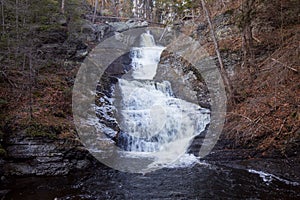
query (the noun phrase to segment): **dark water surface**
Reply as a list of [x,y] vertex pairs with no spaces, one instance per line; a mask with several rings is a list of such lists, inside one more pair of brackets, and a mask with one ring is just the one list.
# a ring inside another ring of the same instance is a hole
[[[19,178],[15,180],[10,184],[5,186],[1,186],[1,188],[9,191],[3,199],[26,200],[51,200],[55,199],[60,200],[95,199],[300,199],[300,186],[277,179],[268,182],[258,175],[244,170],[218,166],[198,164],[191,167],[171,169],[162,169],[145,175],[125,173],[102,167],[96,170],[76,175],[61,177],[45,178],[41,177],[27,178]],[[270,177],[265,177],[265,179],[270,179]]]

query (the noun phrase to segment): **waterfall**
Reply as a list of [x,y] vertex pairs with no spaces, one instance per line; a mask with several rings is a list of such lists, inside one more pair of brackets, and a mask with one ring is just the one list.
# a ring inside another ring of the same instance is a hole
[[[142,170],[146,172],[163,167],[180,167],[198,162],[197,158],[193,155],[186,154],[187,149],[195,136],[203,132],[210,121],[210,110],[202,108],[198,105],[179,98],[174,94],[171,82],[166,79],[160,82],[154,81],[160,59],[161,54],[165,48],[156,44],[154,38],[149,31],[141,34],[139,47],[133,47],[130,52],[132,69],[125,75],[117,79],[116,84],[112,86],[112,91],[109,97],[104,95],[99,100],[100,105],[96,109],[100,122],[97,128],[115,141],[117,146],[121,148],[119,154],[129,159],[135,158],[154,161],[148,165],[147,169]],[[95,148],[94,152],[99,151]]]
[[154,37],[150,34],[150,31],[146,31],[148,32],[142,34],[141,37],[140,45],[143,47],[152,47],[156,46]]
[[140,43],[141,47],[138,47],[132,48],[131,54],[132,60],[132,65],[134,70],[132,75],[134,79],[147,80],[152,80],[156,74],[157,66],[159,62],[161,53],[166,48],[159,46],[157,46],[153,37],[149,32],[141,34],[141,38]]
[[159,151],[171,142],[178,141],[179,145],[183,144],[179,141],[195,136],[195,134],[204,131],[205,127],[209,120],[209,114],[206,109],[203,109],[199,106],[174,97],[170,83],[167,81],[160,83],[156,83],[152,81],[141,82],[136,80],[130,81],[119,79],[119,85],[123,99],[120,107],[121,109],[121,128],[131,138],[126,138],[127,144],[125,144],[127,150],[132,151],[143,151],[148,152]]
[[128,80],[120,78],[117,85],[121,98],[117,106],[118,110],[118,121],[122,131],[118,139],[125,150],[132,152],[155,152],[156,155],[160,154],[165,160],[164,154],[171,153],[177,156],[179,152],[185,152],[193,138],[198,134],[204,131],[206,126],[210,120],[209,110],[202,108],[198,105],[176,98],[173,93],[171,85],[169,81],[157,82],[153,81],[161,55],[164,48],[156,45],[153,36],[148,32],[141,35],[140,47],[133,47],[131,52],[133,69],[132,76],[133,80]]

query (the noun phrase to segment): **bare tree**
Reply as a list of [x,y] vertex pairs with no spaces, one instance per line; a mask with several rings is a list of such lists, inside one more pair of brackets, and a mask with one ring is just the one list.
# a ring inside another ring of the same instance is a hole
[[144,11],[145,15],[144,13],[146,19],[150,19],[151,9],[150,0],[145,0],[144,3],[144,7],[145,13]]
[[65,0],[62,0],[61,3],[61,11],[64,15],[65,9]]
[[211,35],[214,43],[215,49],[218,59],[220,67],[222,77],[226,86],[228,94],[228,99],[233,100],[232,97],[233,93],[232,91],[232,87],[229,80],[228,75],[224,66],[223,61],[220,54],[218,41],[217,41],[214,30],[211,19],[210,15],[210,11],[208,9],[204,0],[201,0],[201,3],[203,8],[205,12],[206,17],[211,31]]
[[19,10],[18,5],[19,7],[19,1],[17,0],[15,2],[15,16],[16,26],[17,40],[19,40]]
[[4,7],[4,0],[1,0],[1,11],[2,25],[2,35],[4,35],[5,29],[5,22]]
[[95,23],[96,16],[98,7],[98,2],[99,4],[98,0],[95,0],[94,11],[93,15],[92,22]]
[[101,0],[100,13],[100,15],[103,15],[103,12],[105,5],[104,3],[106,2],[103,0]]
[[30,49],[28,57],[29,57],[29,96],[30,100],[29,105],[29,117],[31,121],[33,118],[33,96],[32,92],[33,88],[33,71],[32,54],[32,50]]
[[113,13],[116,17],[117,15],[116,3],[115,0],[111,0],[112,7]]
[[253,8],[255,1],[256,0],[243,0],[242,3],[242,20],[241,24],[242,30],[243,53],[244,58],[244,62],[242,66],[246,65],[246,66],[254,60],[253,47],[253,42],[252,27],[251,22],[254,9]]

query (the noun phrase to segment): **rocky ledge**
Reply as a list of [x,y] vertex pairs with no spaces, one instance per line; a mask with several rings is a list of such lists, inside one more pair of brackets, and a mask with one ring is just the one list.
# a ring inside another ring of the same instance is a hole
[[79,141],[78,139],[56,139],[45,137],[28,136],[25,132],[20,132],[20,133],[9,136],[5,142],[7,154],[6,158],[7,162],[0,162],[3,166],[4,171],[4,175],[31,176],[29,175],[46,176],[65,175],[73,171],[85,169],[89,167],[93,161],[93,159]]

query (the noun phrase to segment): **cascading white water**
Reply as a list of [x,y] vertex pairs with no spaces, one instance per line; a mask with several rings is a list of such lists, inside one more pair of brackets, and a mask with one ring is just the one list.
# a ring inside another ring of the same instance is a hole
[[[167,80],[160,82],[154,81],[162,51],[166,48],[156,45],[153,36],[148,32],[141,34],[140,41],[140,47],[131,48],[132,70],[118,80],[117,84],[112,86],[112,92],[110,97],[103,95],[99,98],[100,105],[95,108],[101,123],[95,123],[92,118],[90,124],[95,125],[99,132],[104,133],[112,139],[108,143],[115,143],[119,147],[117,151],[120,157],[126,161],[135,160],[142,161],[147,163],[147,167],[142,169],[137,170],[141,172],[147,172],[164,167],[179,167],[188,166],[199,161],[194,155],[185,154],[194,137],[204,131],[206,127],[210,122],[210,110],[202,108],[198,105],[178,98],[174,95],[171,83]],[[100,152],[95,141],[92,152]],[[96,140],[102,141],[102,136]],[[178,87],[174,91],[178,91]],[[168,70],[167,68],[161,70]],[[108,141],[104,138],[105,142]]]
[[178,145],[182,144],[181,140],[195,136],[195,134],[200,133],[204,130],[206,125],[209,121],[209,112],[205,109],[201,109],[199,106],[174,97],[169,81],[165,81],[161,83],[155,83],[152,81],[142,82],[134,80],[135,81],[128,81],[120,78],[119,82],[119,86],[121,89],[123,99],[121,112],[122,116],[121,128],[128,134],[134,137],[134,139],[130,138],[127,149],[131,151],[147,151],[145,152],[159,151],[171,142],[178,141]]
[[198,105],[176,98],[173,93],[171,85],[169,81],[164,81],[160,83],[153,81],[161,55],[164,48],[156,45],[153,36],[148,32],[141,35],[141,47],[136,47],[132,49],[132,64],[133,68],[132,77],[134,80],[119,79],[118,84],[122,99],[119,106],[118,104],[119,122],[121,128],[125,133],[126,149],[131,152],[152,152],[158,162],[156,164],[166,163],[184,153],[187,149],[192,139],[198,134],[204,131],[206,126],[210,120],[209,110],[202,108]]
[[132,65],[134,70],[132,75],[134,79],[145,80],[152,80],[156,74],[157,66],[159,62],[161,53],[164,49],[164,47],[158,46],[155,45],[155,41],[152,35],[148,32],[141,34],[141,41],[140,39],[141,47],[137,47],[132,49],[131,54],[132,52]]

